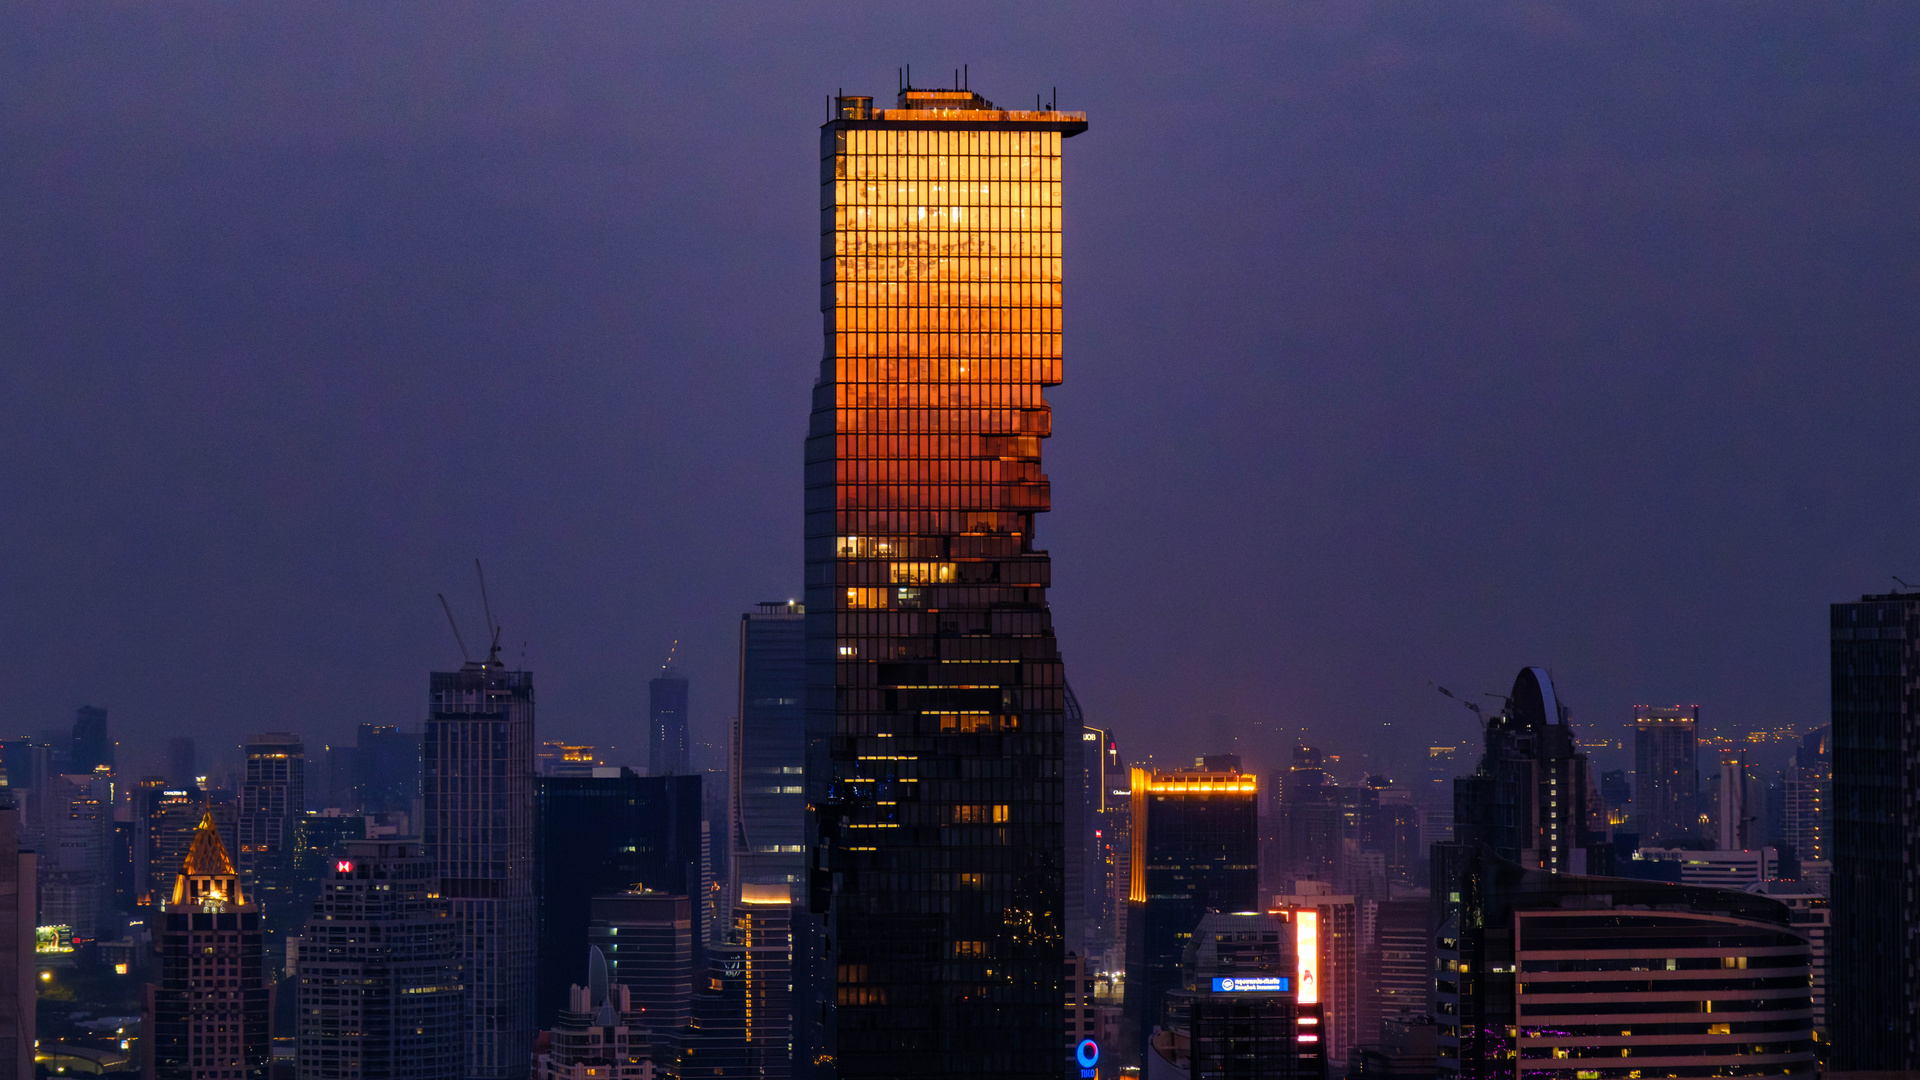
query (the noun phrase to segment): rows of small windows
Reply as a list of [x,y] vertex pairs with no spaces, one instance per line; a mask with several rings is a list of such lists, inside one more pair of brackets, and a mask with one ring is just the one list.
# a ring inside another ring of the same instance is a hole
[[820,172],[823,181],[877,182],[889,186],[910,183],[925,187],[1043,183],[1058,185],[1062,178],[1062,166],[1057,151],[1051,154],[1012,156],[942,153],[837,152],[822,158]]
[[1058,308],[1062,305],[1060,282],[1004,282],[912,279],[908,280],[836,280],[829,277],[822,280],[822,300],[838,307],[863,306],[942,309]]
[[900,483],[932,483],[1001,484],[1032,481],[1037,482],[1044,478],[1037,461],[977,457],[954,459],[935,457],[895,458],[891,457],[849,457],[835,463],[834,480],[842,484]]
[[843,378],[836,381],[835,396],[841,407],[850,409],[911,408],[970,409],[1047,408],[1041,385],[1034,383],[981,382],[950,382],[935,383],[913,382],[852,382]]
[[[869,432],[901,434],[926,433],[1047,436],[1051,430],[1051,417],[1049,408],[867,408],[847,407],[836,410],[835,418],[841,434],[860,434]],[[933,530],[901,529],[900,532],[924,532]]]
[[1810,955],[1801,947],[1771,955],[1732,956],[1648,957],[1592,956],[1577,958],[1547,959],[1524,959],[1519,963],[1520,972],[1606,972],[1639,971],[1742,970],[1753,968],[1786,967],[1806,967]]
[[[938,177],[934,178],[855,177],[838,177],[822,183],[820,209],[854,206],[914,208],[929,218],[935,210],[947,211],[953,224],[991,220],[977,213],[996,208],[1028,209],[1061,205],[1061,183],[1056,179]],[[1003,219],[1019,223],[1018,216]]]
[[894,260],[904,271],[896,276],[904,280],[944,280],[953,276],[946,272],[954,260],[964,258],[1012,258],[1059,257],[1064,245],[1059,231],[1033,228],[990,230],[974,228],[951,230],[850,228],[830,231],[822,237],[822,263],[849,257]]
[[995,156],[1010,159],[1059,157],[1061,133],[1057,131],[1009,130],[967,130],[929,125],[925,127],[846,128],[832,131],[830,145],[834,154],[933,155]]
[[1785,1057],[1809,1052],[1814,1048],[1811,1038],[1756,1043],[1748,1041],[1585,1046],[1521,1046],[1520,1054],[1521,1059],[1676,1058],[1712,1056],[1735,1057],[1752,1055]]
[[[1062,210],[1057,206],[931,206],[853,205],[821,210],[821,234],[855,232],[893,231],[967,234],[968,240],[949,239],[944,242],[985,243],[985,239],[973,239],[976,234],[1014,233],[1033,231],[1056,234],[1061,230]],[[1051,250],[1056,252],[1060,249],[1056,243]]]

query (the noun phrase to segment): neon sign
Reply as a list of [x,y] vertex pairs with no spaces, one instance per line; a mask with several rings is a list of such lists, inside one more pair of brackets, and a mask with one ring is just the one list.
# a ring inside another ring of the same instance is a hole
[[1317,947],[1317,911],[1301,910],[1296,912],[1296,945],[1299,987],[1298,1004],[1314,1004],[1318,1002]]
[[336,872],[344,874],[353,872],[353,863],[349,860],[341,860],[336,863]]
[[1092,1038],[1086,1038],[1079,1042],[1075,1049],[1075,1062],[1080,1066],[1082,1078],[1091,1078],[1095,1076],[1095,1067],[1099,1060],[1099,1046]]
[[1243,977],[1217,977],[1212,980],[1212,991],[1217,992],[1231,993],[1244,992],[1287,992],[1290,987],[1290,980],[1285,977],[1269,976]]

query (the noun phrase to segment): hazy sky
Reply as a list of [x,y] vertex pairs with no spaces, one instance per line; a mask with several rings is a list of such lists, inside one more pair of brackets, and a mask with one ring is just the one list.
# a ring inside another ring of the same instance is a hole
[[1011,105],[1043,92],[1089,114],[1092,130],[1066,144],[1066,384],[1052,393],[1053,604],[1069,675],[1092,721],[1114,727],[1128,756],[1191,757],[1231,741],[1260,754],[1295,736],[1393,763],[1472,732],[1472,718],[1431,689],[1504,690],[1523,664],[1550,665],[1577,724],[1618,731],[1634,702],[1698,702],[1714,729],[1824,722],[1827,603],[1920,577],[1920,6],[1901,2],[1044,4],[370,3],[0,5],[0,633],[6,734],[66,724],[79,703],[105,704],[129,753],[185,731],[211,744],[269,728],[334,742],[360,721],[418,724],[429,670],[459,661],[436,591],[480,634],[471,559],[483,558],[510,657],[536,670],[542,735],[642,747],[646,681],[679,638],[698,724],[712,738],[733,710],[738,612],[799,589],[802,440],[819,353],[816,130],[835,89],[888,97],[903,63],[926,85],[966,62],[974,89]]

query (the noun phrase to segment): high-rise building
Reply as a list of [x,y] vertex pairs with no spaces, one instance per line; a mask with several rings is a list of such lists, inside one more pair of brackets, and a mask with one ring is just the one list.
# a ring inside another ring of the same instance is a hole
[[296,931],[308,914],[299,903],[293,864],[299,822],[304,813],[304,748],[298,735],[287,733],[266,733],[250,736],[244,744],[245,774],[240,795],[239,837],[239,870],[246,889],[265,915],[270,949],[283,934]]
[[77,710],[72,732],[67,771],[74,774],[89,774],[103,765],[111,771],[115,763],[115,745],[110,736],[107,710],[90,706],[82,706]]
[[463,998],[453,922],[434,900],[434,867],[417,840],[349,840],[338,848],[301,938],[296,980],[298,1003],[297,1061],[301,1080],[461,1080],[466,1063]]
[[810,911],[822,921],[803,920],[801,1060],[842,1076],[1059,1076],[1062,1024],[1064,677],[1046,600],[1051,564],[1034,537],[1035,516],[1050,505],[1039,442],[1052,430],[1043,388],[1060,382],[1060,141],[1085,130],[1085,114],[1001,109],[971,91],[903,89],[892,109],[843,95],[821,131],[822,301],[825,346],[806,445],[807,690]]
[[1654,707],[1642,705],[1634,707],[1635,766],[1633,826],[1643,844],[1655,846],[1684,846],[1698,839],[1701,833],[1698,808],[1699,776],[1697,763],[1699,706]]
[[1362,1017],[1373,1015],[1360,967],[1363,933],[1363,902],[1350,894],[1336,894],[1322,882],[1300,881],[1295,893],[1273,896],[1270,910],[1286,914],[1297,926],[1304,915],[1312,915],[1317,964],[1317,1003],[1320,1010],[1321,1046],[1328,1061],[1345,1062],[1349,1050],[1367,1039]]
[[111,900],[113,818],[111,773],[103,771],[85,774],[56,773],[45,778],[38,790],[39,880],[39,918],[42,925],[68,925],[72,938],[79,944],[95,940],[102,931]]
[[1443,1079],[1522,1075],[1550,1080],[1644,1076],[1811,1076],[1815,1070],[1808,946],[1783,905],[1763,896],[1665,883],[1549,872],[1504,860],[1483,844],[1459,880],[1461,902],[1438,930],[1435,1018],[1439,1042],[1438,1073]]
[[592,898],[588,942],[605,956],[612,982],[629,988],[634,1006],[639,1010],[652,1041],[650,1054],[657,1061],[675,1061],[691,1016],[694,987],[695,949],[692,900],[686,895],[636,889]]
[[1831,833],[1832,770],[1829,749],[1831,727],[1823,726],[1807,736],[1791,760],[1782,779],[1782,823],[1780,842],[1792,848],[1797,862],[1824,862],[1830,859]]
[[644,1015],[631,998],[631,988],[611,981],[606,959],[597,948],[589,949],[587,985],[571,984],[551,1030],[551,1043],[548,1051],[535,1057],[532,1080],[651,1080],[666,1073],[657,1067],[651,1055],[652,1040]]
[[440,895],[455,923],[466,991],[467,1080],[522,1080],[528,1069],[535,1030],[535,903],[533,894],[535,701],[531,671],[508,671],[495,652],[485,662],[467,662],[458,671],[431,673],[428,717],[423,742],[424,844],[441,882]]
[[1116,782],[1118,755],[1113,739],[1105,730],[1070,721],[1078,709],[1069,687],[1069,741],[1067,908],[1069,928],[1078,923],[1078,933],[1069,930],[1069,950],[1086,959],[1092,970],[1099,970],[1099,963],[1118,943],[1113,936],[1112,850],[1107,836],[1109,820],[1124,801],[1113,794],[1125,781]]
[[1920,669],[1920,593],[1864,595],[1858,603],[1837,603],[1831,606],[1832,934],[1830,938],[1832,1066],[1837,1070],[1920,1070],[1920,945],[1912,932],[1920,923],[1920,682],[1912,674]]
[[803,604],[760,603],[756,611],[742,614],[740,637],[740,697],[732,749],[730,821],[731,884],[736,893],[746,884],[791,886],[796,893],[804,889],[806,800],[804,790],[805,736],[805,628]]
[[1762,894],[1787,906],[1790,913],[1790,925],[1808,941],[1811,967],[1812,1024],[1825,1041],[1828,1030],[1827,1003],[1828,988],[1827,967],[1827,939],[1831,930],[1831,905],[1827,896],[1797,881],[1769,881],[1748,885],[1744,891]]
[[173,881],[194,840],[198,823],[211,808],[203,792],[197,787],[179,789],[167,787],[159,778],[150,778],[141,782],[134,792],[136,881],[141,891],[141,903],[159,905],[171,893]]
[[[1432,978],[1432,935],[1429,928],[1430,906],[1426,899],[1387,899],[1376,904],[1374,931],[1374,970],[1361,991],[1374,997],[1374,1010],[1383,1025],[1392,1023],[1417,1024],[1426,1018]],[[1362,1030],[1358,1034],[1362,1043],[1385,1042],[1385,1031]]]
[[[537,779],[535,866],[538,941],[537,1016],[540,1026],[550,1026],[587,945],[593,898],[639,886],[663,893],[694,895],[701,889],[702,775],[642,777],[622,767],[603,767],[586,777],[544,777]],[[705,943],[704,904],[693,909],[695,943]]]
[[741,898],[734,910],[730,942],[741,949],[745,1006],[745,1039],[754,1076],[783,1080],[793,1074],[793,976],[792,893],[786,886],[748,883],[741,886]]
[[265,971],[262,918],[258,905],[252,902],[218,832],[213,812],[205,811],[197,825],[189,849],[178,867],[172,888],[158,904],[160,982],[148,985],[144,1032],[145,1074],[158,1080],[267,1080],[271,1058],[270,987]]
[[356,745],[351,759],[354,805],[371,814],[413,813],[415,800],[420,798],[422,735],[417,732],[403,732],[393,725],[360,724],[358,728]]
[[1325,1054],[1318,1014],[1300,1007],[1297,946],[1298,934],[1292,913],[1207,913],[1195,929],[1184,956],[1182,986],[1167,993],[1167,1026],[1153,1038],[1148,1075],[1162,1075],[1162,1062],[1172,1065],[1177,1075],[1212,1080],[1321,1080]]
[[166,767],[165,778],[167,786],[178,789],[183,789],[196,783],[198,763],[195,740],[190,737],[170,737],[166,745]]
[[688,722],[689,683],[670,659],[660,675],[649,681],[648,748],[648,775],[653,776],[686,775],[692,771]]
[[1207,912],[1259,911],[1257,781],[1253,774],[1196,771],[1166,772],[1134,768],[1131,777],[1132,847],[1123,1038],[1125,1045],[1116,1049],[1125,1063],[1129,1057],[1144,1063],[1147,1044],[1156,1027],[1163,1026],[1165,994],[1181,986],[1181,962],[1196,927]]
[[34,1076],[38,984],[36,980],[35,919],[32,904],[36,874],[36,853],[22,843],[21,817],[14,793],[0,788],[0,1070],[20,1080]]

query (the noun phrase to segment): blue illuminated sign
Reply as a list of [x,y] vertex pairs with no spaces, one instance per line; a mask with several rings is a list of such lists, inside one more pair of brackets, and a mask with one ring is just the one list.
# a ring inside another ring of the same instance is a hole
[[1212,979],[1212,991],[1217,992],[1287,992],[1290,988],[1290,980],[1286,977],[1261,976],[1263,977],[1220,977]]
[[1091,1070],[1097,1065],[1099,1058],[1099,1046],[1094,1040],[1089,1038],[1081,1041],[1077,1046],[1075,1052],[1077,1062],[1084,1070]]

